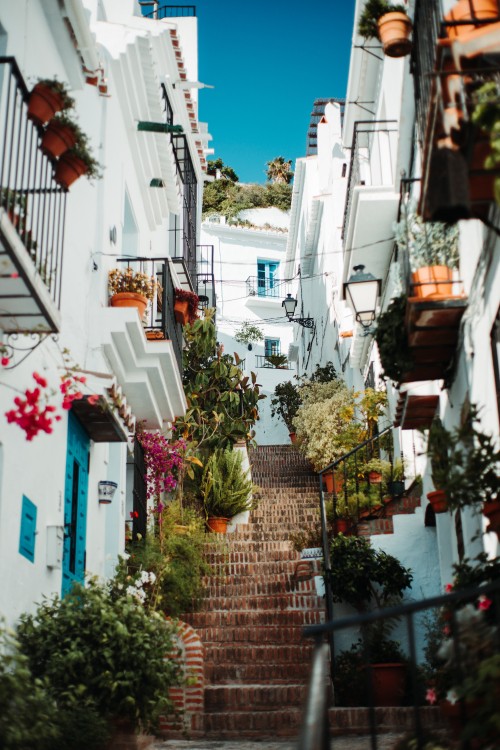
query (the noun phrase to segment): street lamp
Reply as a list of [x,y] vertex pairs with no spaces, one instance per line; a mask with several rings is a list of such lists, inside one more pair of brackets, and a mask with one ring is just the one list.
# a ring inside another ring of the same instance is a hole
[[289,321],[297,323],[302,326],[306,328],[314,328],[314,318],[295,318],[293,317],[297,304],[297,300],[288,293],[286,299],[282,300],[282,305],[285,309],[285,313]]
[[354,272],[350,277],[348,281],[344,283],[344,295],[347,303],[354,313],[356,321],[365,329],[370,328],[375,319],[377,300],[380,295],[381,285],[381,279],[378,279],[369,272],[364,272],[365,266],[361,264],[353,267]]

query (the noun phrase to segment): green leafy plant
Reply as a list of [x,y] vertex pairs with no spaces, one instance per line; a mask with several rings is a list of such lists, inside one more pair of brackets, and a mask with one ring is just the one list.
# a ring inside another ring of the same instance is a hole
[[208,458],[201,473],[200,494],[203,509],[206,517],[218,517],[231,518],[244,511],[252,510],[255,506],[255,502],[252,496],[253,485],[242,465],[242,456],[240,452],[228,450],[216,450]]
[[102,167],[92,154],[89,144],[89,139],[79,128],[77,140],[74,146],[65,153],[68,155],[73,155],[82,160],[86,167],[85,177],[90,180],[93,179],[100,179],[102,176]]
[[159,715],[172,710],[168,688],[182,683],[180,666],[173,658],[166,656],[174,651],[174,627],[157,614],[149,615],[136,598],[126,593],[113,595],[108,588],[90,580],[87,587],[76,585],[62,600],[56,597],[41,604],[34,614],[22,615],[18,629],[18,636],[21,652],[27,657],[29,667],[35,679],[46,679],[58,705],[68,709],[77,702],[88,705],[103,719],[122,718],[130,720],[134,726],[146,730],[156,725]]
[[286,381],[276,385],[273,396],[271,399],[271,417],[279,416],[284,422],[290,432],[294,431],[293,421],[302,402],[299,391],[299,387],[291,381]]
[[364,463],[360,467],[361,472],[366,475],[372,472],[379,473],[384,477],[390,475],[391,467],[391,462],[375,457]]
[[[491,150],[487,157],[484,165],[486,169],[497,169],[500,162],[500,93],[499,86],[497,81],[487,81],[474,92],[473,97],[474,108],[471,115],[471,119],[474,124],[489,135]],[[495,177],[495,201],[500,204],[500,177]]]
[[197,443],[201,448],[229,447],[241,440],[250,440],[253,435],[252,429],[258,417],[257,403],[265,397],[260,391],[256,376],[253,372],[245,377],[232,356],[223,354],[221,348],[217,346],[215,326],[212,321],[214,310],[207,310],[203,317],[184,328],[184,337],[186,344],[183,355],[184,370],[183,375],[183,384],[188,407],[185,415],[176,419],[176,433],[192,443]]
[[234,169],[229,166],[224,164],[222,159],[220,158],[214,160],[208,160],[207,165],[207,174],[211,176],[216,176],[219,171],[221,178],[224,178],[233,182],[238,182],[239,180],[238,176],[234,170]]
[[292,196],[292,185],[284,183],[270,183],[265,185],[255,184],[243,184],[235,183],[228,179],[213,181],[205,185],[203,196],[203,216],[209,216],[215,214],[225,216],[227,220],[235,219],[241,211],[248,209],[274,207],[287,212],[290,208]]
[[379,19],[389,12],[401,12],[406,13],[406,7],[401,4],[392,4],[385,0],[367,0],[359,19],[358,26],[358,31],[359,35],[366,39],[373,38],[378,38],[378,28],[377,23]]
[[412,203],[407,209],[406,217],[396,224],[394,228],[396,241],[400,249],[404,249],[408,252],[411,266],[413,271],[426,266],[442,265],[454,269],[458,268],[459,262],[459,249],[458,245],[459,233],[457,224],[447,224],[440,222],[424,222],[416,212],[416,207]]
[[110,296],[122,292],[131,292],[140,294],[144,296],[150,301],[152,301],[156,287],[156,283],[154,277],[138,271],[134,271],[130,266],[125,268],[115,268],[110,270],[108,276],[108,285]]
[[405,324],[406,304],[406,296],[403,295],[392,300],[386,311],[380,314],[377,321],[377,328],[375,336],[381,362],[385,376],[397,383],[401,382],[403,378],[411,369],[413,365],[413,361],[409,347]]
[[427,455],[429,456],[431,465],[431,475],[434,487],[437,489],[443,489],[449,472],[451,468],[451,458],[450,454],[451,444],[451,436],[442,423],[438,416],[433,419],[429,431],[428,438]]
[[267,362],[275,368],[280,369],[285,369],[288,363],[287,355],[275,354],[273,355],[267,355],[265,358]]
[[283,156],[277,156],[273,160],[266,162],[267,169],[266,172],[267,180],[274,183],[281,183],[288,184],[292,181],[294,172],[291,170],[292,160],[287,161]]
[[237,342],[243,344],[249,344],[256,343],[264,339],[263,331],[257,326],[245,321],[235,333],[234,337]]

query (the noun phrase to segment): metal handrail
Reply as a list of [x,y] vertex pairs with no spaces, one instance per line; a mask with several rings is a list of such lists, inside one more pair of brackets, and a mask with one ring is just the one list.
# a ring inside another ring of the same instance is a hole
[[327,692],[325,688],[327,680],[328,646],[319,636],[316,641],[314,650],[308,691],[298,745],[298,750],[327,750],[329,746],[329,730],[328,713]]
[[196,5],[186,5],[176,6],[168,5],[159,7],[158,0],[140,0],[139,5],[143,7],[155,6],[153,12],[142,14],[146,18],[152,18],[156,20],[162,20],[166,18],[189,17],[196,17]]

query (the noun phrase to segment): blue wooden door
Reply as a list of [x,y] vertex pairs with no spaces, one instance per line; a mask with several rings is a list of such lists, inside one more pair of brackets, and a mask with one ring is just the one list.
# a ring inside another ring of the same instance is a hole
[[64,515],[65,533],[62,576],[62,597],[68,592],[74,582],[83,582],[85,570],[86,525],[87,515],[88,489],[89,437],[77,419],[70,411],[68,423],[67,451],[64,506]]

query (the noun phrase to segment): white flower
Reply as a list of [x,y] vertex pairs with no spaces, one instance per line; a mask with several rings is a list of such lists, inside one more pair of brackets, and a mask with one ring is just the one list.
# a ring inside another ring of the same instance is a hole
[[149,582],[151,583],[155,583],[156,579],[156,574],[155,576],[154,572],[150,572],[149,575]]
[[141,581],[144,585],[144,583],[148,583],[150,579],[150,575],[148,572],[148,571],[143,570],[141,573]]
[[117,586],[118,590],[122,590],[123,589],[123,585],[122,583],[118,583]]
[[136,596],[137,592],[136,588],[133,586],[128,586],[126,590],[126,594],[130,596]]
[[459,697],[456,692],[452,689],[453,690],[449,690],[446,696],[446,699],[453,705],[458,701]]

